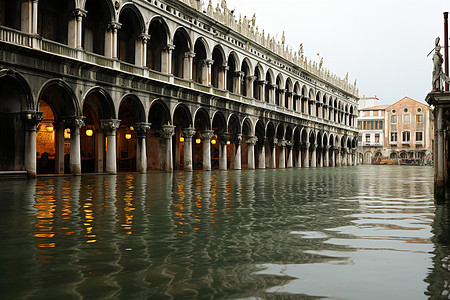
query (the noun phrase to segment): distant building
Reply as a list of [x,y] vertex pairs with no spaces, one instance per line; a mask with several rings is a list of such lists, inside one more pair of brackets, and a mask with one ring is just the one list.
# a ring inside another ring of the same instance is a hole
[[360,147],[361,159],[360,163],[367,164],[372,164],[375,157],[380,157],[383,155],[384,137],[385,109],[390,105],[380,105],[378,106],[373,106],[359,109],[358,125],[359,133],[358,138]]
[[[430,163],[432,159],[432,148],[433,132],[432,113],[431,108],[427,105],[414,100],[408,97],[404,98],[391,105],[382,105],[360,108],[358,117],[360,163],[367,164],[385,164],[418,163],[423,164]],[[369,100],[375,98],[364,98],[359,103]]]

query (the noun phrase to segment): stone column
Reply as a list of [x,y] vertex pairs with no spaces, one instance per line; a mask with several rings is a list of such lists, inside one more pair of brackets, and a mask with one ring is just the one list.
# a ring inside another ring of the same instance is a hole
[[255,98],[262,101],[265,101],[265,86],[267,83],[267,81],[263,80],[258,80],[256,81],[257,87],[257,95],[253,95],[254,97]]
[[103,173],[104,171],[104,154],[105,144],[104,146],[105,139],[104,135],[102,131],[98,130],[95,135],[96,143],[97,160],[96,160],[94,169],[96,173]]
[[211,141],[211,137],[213,136],[214,132],[211,130],[206,130],[202,132],[201,133],[201,137],[203,141],[203,170],[206,171],[210,171],[211,169],[211,147],[210,145]]
[[285,89],[280,89],[278,90],[279,94],[279,101],[278,105],[282,107],[286,107],[285,104],[285,94],[287,90]]
[[206,74],[202,74],[202,84],[210,86],[212,85],[212,78],[211,73],[212,66],[214,62],[213,60],[205,60],[204,62],[206,66],[205,73]]
[[242,136],[243,135],[239,134],[234,138],[235,150],[234,169],[237,170],[241,170],[241,148]]
[[140,34],[136,41],[135,48],[135,65],[139,67],[143,67],[147,65],[147,43],[150,39],[150,35],[146,34]]
[[316,161],[316,157],[317,153],[316,155],[317,144],[316,143],[312,145],[311,146],[311,166],[309,167],[313,168],[317,167]]
[[330,165],[329,156],[329,152],[331,147],[327,145],[325,148],[324,161],[324,165],[325,167],[329,167]]
[[66,127],[70,128],[70,162],[69,162],[71,174],[77,175],[81,175],[81,156],[80,133],[80,128],[84,126],[84,122],[85,116],[72,116],[64,118],[64,122]]
[[186,128],[182,130],[182,135],[184,138],[184,171],[191,172],[193,171],[192,150],[192,139],[194,135],[196,132],[195,128]]
[[36,149],[36,127],[38,123],[42,121],[44,113],[40,112],[29,111],[24,113],[23,117],[25,121],[26,130],[25,143],[25,167],[27,174],[29,178],[36,178],[37,172]]
[[287,141],[286,145],[287,153],[287,162],[286,167],[289,168],[293,168],[293,142],[291,141]]
[[256,76],[249,76],[246,78],[247,82],[247,92],[246,90],[247,97],[252,98],[254,98],[253,87],[255,79],[256,81]]
[[218,88],[224,90],[228,89],[227,88],[227,74],[230,66],[224,65],[220,67],[218,74]]
[[335,166],[341,166],[341,149],[340,147],[336,147],[335,154],[335,162],[336,160]]
[[107,29],[105,33],[105,56],[109,58],[117,58],[117,53],[118,44],[117,33],[120,28],[121,28],[121,24],[117,22],[112,22],[108,24]]
[[116,138],[117,130],[120,125],[120,120],[114,119],[109,119],[105,120],[101,120],[101,129],[105,132],[106,138],[106,161],[105,172],[109,174],[116,174],[117,172],[117,136]]
[[54,123],[55,133],[55,173],[58,174],[64,174],[65,170],[64,157],[64,132],[65,128],[63,122],[59,122],[61,123]]
[[279,148],[279,158],[278,156],[279,162],[279,169],[285,169],[286,165],[285,148],[286,150],[286,140],[282,139],[278,144]]
[[37,34],[38,32],[38,0],[32,0],[32,32],[33,34]]
[[82,18],[86,16],[87,12],[81,9],[75,9],[71,14],[71,19],[69,19],[68,24],[68,46],[74,48],[82,48]]
[[434,165],[435,167],[435,171],[434,194],[436,199],[441,200],[445,198],[445,168],[444,163],[446,162],[444,153],[445,147],[445,133],[443,124],[444,120],[444,116],[443,108],[437,106],[435,113],[435,146],[436,144],[434,157],[435,161]]
[[[270,155],[269,168],[274,169],[276,169],[276,147],[278,143],[278,139],[274,138],[273,140],[273,144]],[[270,147],[270,144],[269,145]]]
[[28,1],[23,1],[21,4],[21,25],[20,30],[27,33],[32,33],[33,21],[33,2],[30,0],[26,0]]
[[227,146],[228,136],[228,132],[223,132],[218,135],[219,147],[219,170],[227,170]]
[[145,122],[135,123],[134,127],[137,133],[137,140],[136,163],[136,168],[137,172],[143,173],[147,173],[147,158],[146,141],[146,137],[147,133],[150,129],[150,124]]
[[241,83],[243,79],[244,73],[245,72],[238,71],[234,74],[233,79],[233,86],[234,88],[233,93],[240,94],[242,94],[241,87]]
[[263,142],[262,140],[262,145],[260,145],[258,153],[258,168],[261,169],[265,169],[265,138]]
[[269,103],[271,104],[275,104],[275,94],[277,86],[278,85],[270,85],[269,88]]
[[160,160],[162,163],[162,170],[168,172],[172,172],[173,170],[172,155],[172,138],[175,133],[175,126],[171,125],[163,125],[160,131],[159,130],[161,140],[160,151]]
[[247,136],[245,141],[247,145],[248,161],[248,169],[255,169],[255,144],[257,143],[258,139],[256,136]]
[[195,53],[193,52],[185,52],[183,58],[184,58],[183,63],[183,79],[192,80],[192,76],[193,72],[192,73],[193,65],[193,58],[195,57]]
[[293,92],[287,91],[286,91],[285,95],[287,95],[288,99],[288,104],[287,109],[292,110],[293,110]]
[[306,143],[302,146],[304,147],[304,152],[303,159],[302,168],[309,168],[309,153],[310,143]]
[[323,151],[323,147],[322,146],[317,149],[319,158],[319,160],[317,164],[317,168],[318,166],[319,168],[323,167],[324,155]]
[[161,72],[167,74],[171,74],[172,70],[172,52],[175,48],[175,46],[170,44],[167,44],[161,54]]

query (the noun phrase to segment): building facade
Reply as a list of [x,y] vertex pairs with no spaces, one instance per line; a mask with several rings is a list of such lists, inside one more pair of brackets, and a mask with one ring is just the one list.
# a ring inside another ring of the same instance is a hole
[[383,156],[384,148],[384,138],[385,112],[388,105],[381,105],[377,106],[369,106],[359,110],[358,124],[359,134],[358,138],[359,142],[360,163],[365,164],[369,164],[380,163]]
[[307,60],[301,48],[296,52],[286,46],[283,38],[281,42],[259,31],[254,19],[237,20],[224,1],[214,9],[210,3],[204,7],[197,1],[153,0],[149,1],[75,0],[36,0],[14,1],[0,0],[0,133],[3,142],[0,146],[0,171],[27,172],[31,177],[38,173],[64,173],[136,171],[185,169],[219,169],[309,167],[352,165],[356,163],[357,128],[356,124],[358,93],[356,86],[334,75],[319,64]]
[[[433,117],[431,108],[427,105],[419,102],[405,96],[404,98],[391,105],[383,105],[371,106],[360,109],[358,118],[360,163],[367,164],[397,164],[409,162],[410,163],[431,164],[432,160],[433,146]],[[365,98],[361,98],[360,103],[364,104]]]

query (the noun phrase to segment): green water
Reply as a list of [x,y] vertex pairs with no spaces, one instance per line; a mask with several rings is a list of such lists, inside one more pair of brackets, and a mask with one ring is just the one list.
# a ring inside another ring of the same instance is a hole
[[86,175],[79,177],[43,177],[36,180],[0,180],[0,299],[322,299],[447,299],[450,265],[448,208],[433,203],[433,168],[427,167],[376,166],[330,168],[213,172],[100,175]]

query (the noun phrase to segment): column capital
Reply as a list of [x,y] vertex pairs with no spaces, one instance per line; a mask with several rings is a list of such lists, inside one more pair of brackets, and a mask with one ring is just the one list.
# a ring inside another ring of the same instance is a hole
[[253,75],[249,75],[251,76],[247,76],[248,81],[252,83],[257,79],[257,77]]
[[137,133],[137,137],[141,138],[146,136],[147,133],[150,129],[151,124],[150,123],[140,122],[139,123],[135,123],[134,127]]
[[122,26],[122,24],[118,22],[113,21],[108,24],[107,25],[107,29],[110,30],[116,31],[120,29]]
[[205,130],[200,133],[200,137],[204,140],[210,140],[214,134],[214,131],[212,130]]
[[280,93],[286,93],[287,89],[278,89]]
[[227,143],[228,139],[228,132],[222,132],[218,134],[218,139],[220,143],[221,145],[222,143],[222,145]]
[[176,46],[172,44],[167,44],[164,48],[165,51],[170,51],[174,50]]
[[196,55],[196,53],[194,52],[185,52],[183,57],[186,58],[194,58]]
[[215,60],[208,59],[204,59],[200,61],[205,65],[208,66],[208,67],[213,65],[214,61]]
[[277,88],[277,85],[271,84],[270,83],[269,88],[272,90]]
[[278,143],[278,139],[277,138],[273,138],[273,143],[275,147]]
[[292,141],[286,141],[286,145],[288,148],[292,148],[294,146],[294,142]]
[[242,78],[243,77],[245,73],[241,71],[238,71],[234,72],[234,77],[238,77]]
[[103,119],[105,120],[100,120],[101,125],[101,129],[106,132],[107,135],[115,135],[118,128],[119,128],[120,124],[120,120],[116,119]]
[[25,121],[26,125],[28,131],[35,131],[36,129],[36,125],[40,123],[41,122],[43,118],[43,114],[42,112],[30,111],[24,111],[22,115]]
[[238,134],[234,136],[233,136],[232,140],[234,141],[232,142],[238,145],[240,145],[242,141],[242,134]]
[[287,143],[288,142],[284,139],[282,139],[278,141],[278,146],[282,147],[286,147]]
[[191,138],[195,135],[196,131],[195,128],[189,127],[190,128],[186,128],[182,129],[182,136],[186,139],[193,139]]
[[310,145],[310,148],[314,151],[316,148],[317,150],[318,144],[316,143],[314,143]]
[[88,12],[85,10],[78,8],[76,9],[75,9],[71,12],[71,16],[76,18],[79,17],[86,17]]
[[259,85],[266,85],[268,82],[265,80],[255,80],[256,84]]
[[71,129],[71,131],[73,130],[77,131],[78,130],[85,125],[85,121],[84,123],[85,117],[83,116],[71,116],[67,117],[63,117],[63,119],[65,126]]
[[163,139],[171,139],[172,137],[175,133],[175,126],[171,125],[163,125],[159,131],[160,137]]
[[145,44],[150,40],[151,36],[151,35],[144,33],[143,33],[139,35],[137,39],[138,41],[142,41]]
[[227,71],[231,68],[227,65],[222,65],[221,68],[223,71]]
[[257,143],[258,139],[258,137],[254,136],[247,136],[246,139],[246,144],[251,145],[255,145]]

